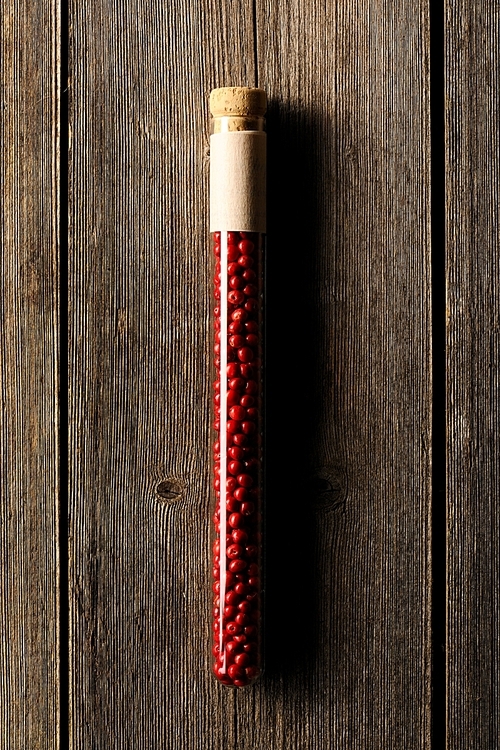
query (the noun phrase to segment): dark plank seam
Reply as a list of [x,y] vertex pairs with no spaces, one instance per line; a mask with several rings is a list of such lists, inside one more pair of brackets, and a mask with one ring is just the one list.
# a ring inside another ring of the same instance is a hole
[[59,564],[60,598],[59,647],[60,681],[60,750],[66,750],[69,746],[69,607],[68,542],[69,475],[68,471],[69,451],[68,438],[68,277],[68,222],[69,194],[68,189],[69,151],[69,14],[68,3],[64,0],[61,4],[60,48],[61,52],[60,67],[60,147],[59,151],[60,167],[60,193],[59,198],[60,212],[59,235],[59,277],[60,281],[59,302],[60,309],[59,352],[60,371],[59,376],[59,453],[60,459],[59,538],[60,560]]
[[258,31],[257,22],[257,15],[256,0],[252,0],[252,9],[253,31],[254,60],[254,71],[255,87],[259,87],[258,64],[258,39],[257,35]]
[[430,106],[431,128],[431,256],[432,278],[432,389],[433,393],[432,406],[432,566],[432,701],[431,705],[432,747],[436,750],[444,748],[446,741],[446,409],[446,350],[445,223],[446,199],[445,170],[445,130],[444,49],[445,34],[444,15],[444,3],[430,4]]

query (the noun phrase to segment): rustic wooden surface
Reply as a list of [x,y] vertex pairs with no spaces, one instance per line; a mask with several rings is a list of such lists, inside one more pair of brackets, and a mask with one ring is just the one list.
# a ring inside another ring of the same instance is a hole
[[[71,3],[70,304],[70,427],[71,747],[198,748],[428,748],[430,727],[429,538],[430,477],[429,156],[428,38],[426,3],[403,1],[396,16],[389,0],[367,9],[354,2],[256,4],[254,21],[252,3]],[[210,458],[211,428],[210,279],[208,231],[208,93],[216,85],[256,84],[270,94],[269,366],[268,669],[260,684],[237,695],[216,684],[210,672]]]
[[500,351],[499,305],[500,276],[499,218],[500,148],[498,118],[500,2],[447,2],[446,90],[447,100],[447,186],[448,382],[449,440],[448,501],[449,527],[448,562],[448,698],[449,750],[497,748],[500,742],[500,640],[499,621],[500,599],[500,462],[499,373]]
[[[447,403],[431,402],[431,282],[440,283],[430,258],[430,132],[428,3],[361,3],[326,3],[205,2],[69,3],[69,163],[62,153],[62,171],[69,169],[69,311],[57,287],[67,236],[59,237],[60,12],[57,3],[2,5],[2,247],[0,283],[1,487],[0,560],[0,734],[7,750],[56,747],[221,750],[441,748],[437,733],[431,743],[431,715],[444,705],[438,695],[431,704],[431,574],[439,581],[438,556],[431,571],[431,415],[448,409],[447,715],[433,717],[448,726],[447,750],[488,750],[499,745],[499,602],[498,235],[499,132],[497,118],[499,3],[447,0],[445,33],[447,298]],[[217,685],[210,673],[210,555],[211,351],[208,221],[208,93],[214,85],[262,85],[269,93],[268,365],[267,670],[256,687],[236,693]],[[60,310],[69,316],[69,593],[59,571],[59,483],[67,481],[60,456],[58,408],[65,419],[65,365],[59,362]],[[69,674],[58,641],[70,597]],[[437,543],[439,497],[434,497],[434,551]]]
[[2,152],[0,173],[2,245],[0,256],[0,381],[2,408],[0,415],[1,498],[0,538],[0,745],[7,750],[58,748],[59,727],[58,627],[59,617],[58,546],[58,274],[59,187],[58,158],[59,98],[59,19],[57,2],[48,2],[42,5],[23,0],[17,3],[1,3],[1,104],[0,121]]
[[70,747],[75,748],[134,747],[206,748],[234,744],[234,722],[220,722],[235,699],[215,687],[209,668],[209,524],[211,348],[209,320],[210,270],[207,262],[208,92],[217,82],[233,76],[244,84],[254,82],[251,3],[226,12],[225,6],[155,2],[71,4],[72,60],[70,182],[71,186],[69,283],[70,287],[70,469],[71,704]]

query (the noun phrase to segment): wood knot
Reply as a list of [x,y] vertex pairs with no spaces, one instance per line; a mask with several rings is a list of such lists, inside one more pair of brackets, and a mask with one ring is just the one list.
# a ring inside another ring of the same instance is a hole
[[347,475],[342,466],[336,466],[320,467],[311,472],[307,481],[307,491],[311,498],[313,508],[318,511],[326,512],[336,510],[345,506],[347,494]]
[[172,503],[181,499],[184,491],[184,483],[180,480],[176,478],[168,478],[160,481],[156,486],[155,493],[156,491],[156,498],[159,502],[168,503]]

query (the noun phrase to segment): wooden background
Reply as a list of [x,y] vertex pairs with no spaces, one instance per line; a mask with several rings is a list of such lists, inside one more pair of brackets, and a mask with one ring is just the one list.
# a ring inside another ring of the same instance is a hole
[[[439,7],[420,0],[289,0],[172,0],[36,2],[7,0],[2,6],[2,247],[0,279],[1,348],[0,731],[5,750],[55,749],[291,750],[493,750],[500,746],[499,509],[499,130],[497,117],[500,15],[499,0],[447,0]],[[208,93],[220,85],[260,85],[269,95],[267,627],[267,669],[262,681],[246,691],[230,692],[210,675],[210,464],[211,442],[210,265],[208,235]]]

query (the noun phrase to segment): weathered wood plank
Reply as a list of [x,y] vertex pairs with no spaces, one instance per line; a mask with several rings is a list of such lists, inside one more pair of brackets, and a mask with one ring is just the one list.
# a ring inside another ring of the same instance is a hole
[[430,268],[428,7],[422,2],[390,3],[307,3],[294,0],[288,3],[257,2],[259,82],[273,98],[268,120],[270,159],[268,262],[269,429],[268,618],[268,667],[266,679],[252,693],[237,695],[237,748],[426,748],[430,741],[430,423]]
[[[71,649],[71,747],[176,748],[232,747],[234,743],[233,696],[216,683],[210,671],[210,553],[211,329],[209,324],[211,281],[208,229],[208,97],[211,87],[224,84],[254,85],[252,2],[213,3],[132,1],[125,3],[71,2],[72,54],[70,245],[70,455],[71,517],[70,521]],[[220,721],[229,709],[230,722]]]
[[[70,234],[71,361],[70,390],[71,519],[70,524],[72,747],[197,748],[424,748],[429,746],[429,574],[430,427],[428,30],[425,4],[406,2],[396,18],[388,1],[366,11],[351,2],[318,6],[295,2],[256,8],[259,81],[270,92],[269,375],[269,563],[268,670],[260,684],[237,695],[216,684],[210,673],[210,565],[210,275],[207,264],[207,94],[214,85],[255,84],[252,3],[146,3],[136,0],[125,5],[71,3],[73,72]],[[283,463],[278,449],[286,437],[287,462]],[[285,208],[275,195],[285,192]]]
[[447,263],[447,298],[448,511],[448,749],[471,750],[498,747],[500,740],[500,639],[499,632],[500,602],[500,460],[499,363],[500,359],[499,296],[500,285],[499,218],[500,147],[498,109],[500,2],[448,0],[446,21]]
[[0,380],[2,407],[0,414],[1,504],[0,539],[0,732],[2,746],[10,750],[59,747],[59,666],[58,451],[58,318],[59,132],[59,10],[56,1],[41,5],[25,0],[1,3],[1,105],[0,119],[2,154],[0,173],[2,244],[0,263],[0,319],[1,323]]

